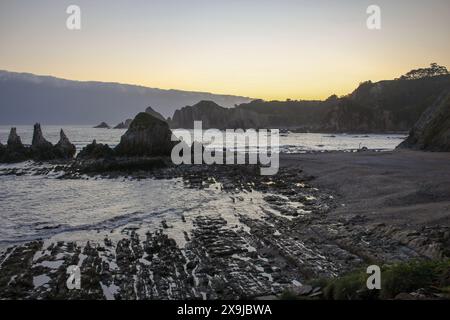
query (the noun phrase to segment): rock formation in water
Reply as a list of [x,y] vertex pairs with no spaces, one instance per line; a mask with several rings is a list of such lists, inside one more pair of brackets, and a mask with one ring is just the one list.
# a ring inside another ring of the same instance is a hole
[[142,112],[135,117],[126,133],[122,136],[119,144],[115,149],[116,153],[121,156],[133,157],[136,156],[167,156],[171,154],[171,151],[174,144],[171,140],[172,133],[167,123],[147,113]]
[[7,143],[8,148],[13,149],[21,149],[25,148],[23,144],[22,143],[20,136],[17,135],[17,131],[15,127],[14,127],[12,128],[11,128]]
[[33,137],[32,139],[31,152],[33,159],[41,161],[42,160],[51,160],[56,158],[55,152],[52,144],[44,138],[42,132],[40,124],[36,123],[34,126]]
[[31,147],[24,146],[19,136],[17,135],[16,128],[11,128],[7,146],[0,145],[0,162],[9,163],[21,162],[26,160],[45,161],[49,160],[72,159],[76,151],[75,147],[69,140],[61,129],[60,140],[57,145],[54,146],[43,137],[43,136],[40,124],[35,124],[34,129],[32,143]]
[[411,131],[407,139],[399,145],[399,148],[407,148],[430,151],[450,152],[450,91],[447,90],[425,111]]
[[0,140],[0,162],[5,152],[6,148],[1,142]]
[[167,120],[161,115],[161,114],[156,111],[150,106],[146,108],[145,112],[160,120],[165,121]]
[[110,148],[108,144],[104,144],[98,143],[94,139],[93,142],[85,147],[81,150],[77,157],[77,159],[85,160],[86,159],[99,159],[110,158],[114,156],[115,154],[114,149]]
[[115,129],[128,129],[130,124],[131,124],[132,120],[133,119],[129,119],[125,120],[126,121],[120,123],[113,128]]
[[7,142],[7,146],[4,148],[3,155],[0,160],[2,162],[11,163],[24,161],[29,159],[30,155],[29,149],[24,146],[20,138],[17,134],[16,128],[12,127]]
[[100,124],[94,127],[95,128],[103,128],[108,129],[111,127],[105,122],[101,122]]
[[72,159],[76,153],[76,149],[75,145],[71,143],[67,137],[62,129],[61,128],[60,135],[60,139],[59,141],[54,147],[55,156],[60,159]]

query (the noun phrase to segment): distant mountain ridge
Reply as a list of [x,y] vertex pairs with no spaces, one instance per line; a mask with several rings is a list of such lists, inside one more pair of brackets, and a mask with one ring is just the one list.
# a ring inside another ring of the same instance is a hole
[[29,124],[37,122],[48,124],[81,124],[92,125],[102,122],[114,124],[133,117],[147,106],[151,105],[156,111],[167,117],[171,117],[176,109],[196,103],[201,100],[212,100],[225,107],[232,107],[238,104],[251,101],[249,97],[216,94],[204,92],[194,92],[178,90],[166,90],[126,84],[91,81],[78,81],[62,79],[50,76],[40,76],[28,73],[21,73],[5,71],[0,71],[0,124]]

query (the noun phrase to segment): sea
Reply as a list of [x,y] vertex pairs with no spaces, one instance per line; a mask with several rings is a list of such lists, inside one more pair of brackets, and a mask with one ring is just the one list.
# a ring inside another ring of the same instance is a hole
[[[1,175],[5,170],[13,168],[27,168],[47,165],[26,162],[17,164],[0,164],[0,248],[38,239],[86,241],[101,239],[106,234],[119,234],[118,230],[125,228],[142,228],[147,231],[159,229],[162,221],[173,226],[166,231],[175,239],[181,248],[184,244],[183,232],[188,232],[192,225],[180,222],[182,216],[189,222],[198,214],[219,215],[227,221],[229,227],[245,229],[237,217],[236,212],[256,219],[263,214],[261,209],[265,206],[262,194],[256,191],[243,192],[234,196],[244,200],[236,202],[223,190],[219,182],[201,190],[186,187],[181,179],[157,180],[133,180],[126,177],[114,179],[89,178],[78,180],[68,180],[58,179],[58,174],[37,175],[31,173],[20,175]],[[289,153],[321,152],[342,150],[350,152],[363,147],[385,151],[393,150],[406,136],[406,134],[341,134],[295,133],[281,133],[279,140],[280,152]],[[118,144],[125,130],[117,129],[104,129],[73,125],[71,126],[42,126],[45,138],[55,144],[58,140],[61,127],[72,143],[76,145],[78,151],[95,139],[99,143],[105,143],[113,147]],[[33,126],[15,126],[24,144],[31,144]],[[1,125],[0,130],[0,142],[6,143],[11,126]]]

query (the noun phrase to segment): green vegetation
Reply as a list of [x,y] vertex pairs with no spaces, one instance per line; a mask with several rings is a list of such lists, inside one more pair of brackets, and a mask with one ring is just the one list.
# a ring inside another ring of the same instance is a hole
[[325,299],[342,300],[367,299],[393,299],[400,293],[409,293],[421,289],[437,291],[450,298],[449,292],[450,286],[450,260],[442,261],[415,261],[383,266],[381,276],[381,290],[371,290],[367,289],[366,282],[368,275],[363,269],[338,278],[329,280],[323,290]]
[[437,293],[443,298],[450,299],[450,260],[428,261],[413,261],[381,266],[381,290],[368,290],[366,282],[370,275],[366,273],[366,270],[360,269],[337,278],[329,279],[320,278],[312,280],[306,283],[313,288],[321,287],[322,295],[313,297],[304,296],[300,296],[291,290],[287,290],[280,295],[278,299],[285,300],[318,299],[335,300],[367,300],[394,299],[398,294],[403,293],[408,294],[419,290],[430,293]]
[[401,77],[399,78],[402,80],[412,80],[417,79],[426,78],[443,75],[448,75],[449,73],[446,67],[445,66],[441,66],[436,63],[431,63],[429,68],[421,68],[412,70],[407,73]]

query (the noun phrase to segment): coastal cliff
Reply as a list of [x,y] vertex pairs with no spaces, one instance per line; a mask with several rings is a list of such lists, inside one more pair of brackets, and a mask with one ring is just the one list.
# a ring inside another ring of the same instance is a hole
[[408,137],[398,148],[405,148],[432,151],[450,152],[450,91],[446,91],[424,112],[411,131]]
[[369,132],[374,133],[397,132],[408,132],[418,120],[423,112],[438,98],[443,91],[450,87],[450,74],[441,74],[436,76],[418,77],[402,77],[398,79],[375,82],[368,81],[360,84],[358,88],[347,96],[339,97],[334,95],[323,101],[307,101],[303,100],[271,101],[256,100],[238,105],[234,108],[229,109],[222,107],[211,101],[202,101],[192,106],[188,106],[176,111],[170,123],[172,128],[193,128],[193,121],[202,121],[203,128],[231,129],[236,128],[276,128],[307,132]]
[[234,128],[256,128],[265,127],[270,125],[270,117],[260,113],[242,108],[236,108],[228,109],[220,106],[212,101],[206,101],[204,100],[192,106],[187,106],[179,110],[175,111],[171,124],[171,128],[181,128],[192,129],[195,121],[202,121],[202,125],[204,129],[213,128],[221,129]]

